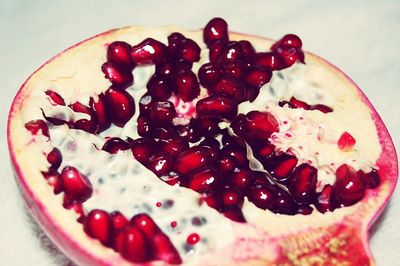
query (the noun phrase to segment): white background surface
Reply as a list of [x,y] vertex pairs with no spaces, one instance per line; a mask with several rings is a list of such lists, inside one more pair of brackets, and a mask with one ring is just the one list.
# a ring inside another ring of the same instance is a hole
[[[397,149],[400,147],[400,21],[400,0],[388,1],[241,1],[147,1],[44,1],[0,0],[0,77],[2,84],[0,88],[0,179],[0,265],[66,265],[71,263],[61,256],[54,256],[54,247],[46,248],[46,239],[34,225],[24,210],[23,204],[12,175],[6,141],[6,124],[8,111],[13,97],[24,80],[43,63],[57,53],[79,41],[109,29],[131,24],[156,25],[175,24],[179,26],[194,29],[202,27],[211,17],[222,16],[228,21],[231,30],[270,37],[277,39],[289,32],[298,34],[303,40],[305,49],[324,57],[343,70],[361,87],[374,105],[391,133]],[[399,265],[400,244],[400,233],[399,220],[400,216],[399,189],[397,189],[393,198],[371,237],[372,250],[378,265]]]

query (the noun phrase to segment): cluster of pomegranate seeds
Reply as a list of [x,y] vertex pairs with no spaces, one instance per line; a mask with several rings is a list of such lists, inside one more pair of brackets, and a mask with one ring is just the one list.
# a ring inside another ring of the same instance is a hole
[[[137,130],[140,137],[136,139],[115,137],[107,137],[101,149],[113,155],[130,149],[136,160],[152,171],[163,181],[170,185],[187,187],[201,194],[198,205],[207,204],[233,221],[246,222],[241,210],[245,197],[259,208],[282,214],[310,214],[313,210],[312,206],[322,213],[354,204],[363,198],[367,189],[377,188],[381,178],[376,170],[366,173],[344,164],[336,170],[336,183],[325,185],[321,191],[316,191],[318,170],[310,164],[302,163],[293,154],[278,152],[268,139],[275,132],[279,132],[279,123],[273,115],[267,112],[251,111],[246,114],[238,114],[239,103],[255,100],[262,87],[270,81],[273,72],[287,68],[297,62],[304,63],[301,38],[293,34],[288,34],[272,45],[270,51],[258,53],[249,40],[232,41],[229,37],[227,24],[222,18],[214,18],[203,29],[203,40],[209,51],[209,61],[201,65],[196,74],[191,67],[200,60],[200,45],[176,31],[168,36],[168,45],[149,37],[133,47],[126,42],[116,41],[109,44],[107,50],[107,60],[100,69],[112,85],[96,98],[91,97],[88,106],[79,102],[67,103],[60,94],[50,89],[45,92],[51,105],[65,106],[74,112],[84,114],[86,118],[70,121],[62,117],[50,117],[43,112],[45,120],[34,120],[25,124],[25,128],[35,135],[42,135],[50,139],[49,127],[65,124],[71,128],[83,130],[92,134],[99,134],[111,126],[124,127],[138,111]],[[129,220],[118,211],[110,213],[95,208],[86,215],[81,204],[92,196],[93,190],[89,179],[76,168],[66,165],[60,170],[62,163],[62,154],[56,147],[45,155],[50,169],[42,174],[56,194],[64,192],[64,207],[77,213],[86,233],[108,247],[112,248],[130,261],[139,262],[162,260],[172,264],[178,264],[182,261],[177,251],[168,238],[147,214],[137,214]],[[133,68],[148,64],[155,65],[155,69],[146,86],[147,91],[138,101],[139,110],[135,109],[135,101],[127,89],[134,83]],[[276,105],[330,113],[333,109],[322,104],[311,105],[293,97],[288,101],[282,101]],[[187,125],[174,124],[174,119],[181,115],[176,108],[176,101],[180,101],[192,108],[194,114]],[[337,142],[338,148],[344,152],[351,150],[357,141],[345,131]],[[247,151],[248,146],[266,171],[255,171],[250,168]],[[194,245],[202,239],[196,232],[187,237],[187,245]],[[235,134],[221,127],[221,122],[228,123]],[[203,87],[207,95],[198,99]],[[171,221],[171,227],[177,227],[176,221]]]

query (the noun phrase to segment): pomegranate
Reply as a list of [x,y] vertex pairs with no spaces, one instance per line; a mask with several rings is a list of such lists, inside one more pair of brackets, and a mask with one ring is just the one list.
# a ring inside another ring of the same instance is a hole
[[[221,18],[214,18],[200,31],[191,32],[170,28],[153,29],[129,27],[100,34],[61,53],[41,67],[23,84],[12,105],[8,123],[8,143],[18,185],[34,217],[50,237],[72,260],[81,265],[166,265],[175,264],[198,265],[292,265],[296,264],[351,265],[371,265],[374,261],[368,247],[368,230],[386,205],[397,181],[398,170],[395,151],[388,132],[376,111],[358,87],[342,72],[321,58],[303,51],[304,44],[298,36],[290,33],[277,41],[229,32],[227,23]],[[66,80],[67,73],[76,73]]]

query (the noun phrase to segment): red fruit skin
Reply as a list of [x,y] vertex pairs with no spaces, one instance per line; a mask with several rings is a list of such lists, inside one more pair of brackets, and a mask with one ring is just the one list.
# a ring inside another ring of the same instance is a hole
[[[265,243],[263,251],[268,250],[273,246],[277,252],[277,257],[271,259],[276,264],[293,263],[305,258],[323,255],[326,263],[333,263],[338,260],[346,262],[352,265],[366,265],[374,263],[366,244],[368,240],[368,230],[384,209],[396,185],[398,173],[397,158],[393,143],[388,132],[381,119],[367,98],[355,84],[346,75],[326,61],[314,55],[307,53],[306,61],[316,62],[334,73],[352,89],[358,92],[360,98],[369,108],[377,128],[379,140],[382,146],[382,151],[377,162],[382,180],[381,185],[358,204],[348,207],[349,212],[358,214],[357,219],[347,216],[346,221],[341,224],[336,223],[343,220],[332,220],[332,225],[326,225],[322,232],[311,228],[307,231],[325,235],[329,233],[328,237],[329,243],[323,241],[310,252],[303,252],[297,257],[289,260],[285,251],[295,247],[290,244],[293,239],[299,240],[299,233],[294,232],[285,234],[282,245],[286,248],[275,247],[275,243],[265,239],[255,243],[254,248]],[[40,180],[40,173],[28,174],[30,165],[24,164],[20,154],[21,148],[17,137],[19,132],[23,127],[20,123],[20,110],[24,105],[24,101],[32,89],[32,85],[39,75],[46,73],[49,64],[56,64],[60,58],[65,58],[76,52],[76,47],[89,48],[95,43],[100,43],[104,46],[107,42],[106,38],[118,39],[118,34],[135,33],[138,29],[125,29],[108,31],[76,45],[61,53],[47,62],[34,73],[21,87],[12,104],[8,120],[7,133],[11,160],[14,168],[16,181],[31,213],[52,241],[66,253],[73,260],[80,265],[106,265],[127,263],[119,255],[104,253],[104,246],[94,245],[92,241],[85,240],[79,243],[76,240],[75,235],[83,236],[84,232],[73,231],[61,223],[60,218],[56,213],[62,212],[62,207],[52,206],[53,198],[44,197],[38,194],[38,188],[32,185],[33,180]],[[340,240],[341,245],[339,250],[330,249],[328,244],[337,239]],[[252,244],[245,239],[236,241],[237,246]],[[366,212],[360,211],[368,200],[370,204]],[[236,38],[242,39],[250,36],[234,34]],[[263,259],[265,265],[271,264],[270,259]],[[272,44],[267,38],[262,41]],[[43,188],[39,182],[37,186]],[[339,252],[346,249],[346,253]],[[316,241],[322,239],[317,237]],[[234,264],[233,259],[230,265]]]

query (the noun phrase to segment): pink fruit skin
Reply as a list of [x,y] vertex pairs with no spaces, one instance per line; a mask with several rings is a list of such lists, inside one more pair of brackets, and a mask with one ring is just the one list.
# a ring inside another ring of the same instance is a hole
[[[26,93],[24,90],[29,79],[37,72],[46,65],[50,63],[67,51],[88,41],[99,37],[114,34],[117,30],[111,30],[92,37],[73,46],[62,52],[51,59],[44,64],[29,77],[20,88],[12,104],[8,119],[7,132],[7,137],[10,154],[17,184],[24,198],[31,213],[46,233],[58,247],[74,261],[80,265],[118,265],[127,263],[123,258],[116,253],[108,256],[98,257],[81,246],[81,244],[71,238],[59,225],[55,223],[46,207],[37,197],[29,186],[23,172],[18,164],[14,147],[12,141],[12,121],[15,113],[17,113],[23,102]],[[365,95],[351,79],[337,68],[323,59],[308,52],[307,54],[317,58],[324,63],[327,67],[340,72],[359,92],[360,98],[371,110],[371,115],[376,125],[382,150],[379,158],[377,164],[380,170],[382,181],[380,185],[377,189],[369,191],[361,203],[365,203],[372,197],[381,196],[381,203],[370,217],[365,217],[360,223],[358,230],[353,227],[346,227],[346,225],[339,225],[334,235],[340,234],[343,230],[359,237],[354,237],[354,241],[346,243],[346,250],[350,255],[342,259],[348,262],[352,265],[366,265],[372,263],[369,248],[367,245],[369,237],[368,230],[386,206],[397,182],[398,172],[397,155],[388,131],[375,109]],[[282,248],[276,250],[278,253],[276,258],[274,259],[273,264],[286,263],[291,262]],[[230,32],[244,39],[247,37],[254,37],[261,38],[258,36],[246,35]],[[231,246],[249,241],[246,239],[238,239]],[[244,245],[254,246],[254,243],[249,242]],[[315,250],[305,255],[308,256],[319,250]],[[358,252],[358,256],[352,257],[353,252]],[[139,265],[151,265],[154,263],[147,263]],[[270,261],[262,265],[271,265]],[[272,40],[264,38],[267,42]]]

